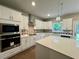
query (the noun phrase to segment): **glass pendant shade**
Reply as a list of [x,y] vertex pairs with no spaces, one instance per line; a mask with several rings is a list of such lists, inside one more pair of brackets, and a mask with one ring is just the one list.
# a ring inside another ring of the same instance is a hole
[[59,15],[57,18],[56,16],[56,21],[60,21],[61,19],[61,17]]

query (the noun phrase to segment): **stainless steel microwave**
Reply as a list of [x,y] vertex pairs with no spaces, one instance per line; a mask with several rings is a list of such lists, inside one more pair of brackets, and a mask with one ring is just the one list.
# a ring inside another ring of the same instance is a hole
[[15,32],[19,32],[19,25],[11,24],[0,23],[0,34],[3,33]]

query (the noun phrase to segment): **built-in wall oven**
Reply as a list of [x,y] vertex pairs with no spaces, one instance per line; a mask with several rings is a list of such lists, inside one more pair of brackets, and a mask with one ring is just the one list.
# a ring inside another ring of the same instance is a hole
[[19,25],[13,24],[8,24],[0,23],[0,34],[5,33],[15,32],[19,32]]
[[0,51],[2,52],[10,49],[15,47],[20,46],[20,36],[19,29],[19,25],[12,24],[8,24],[0,23]]

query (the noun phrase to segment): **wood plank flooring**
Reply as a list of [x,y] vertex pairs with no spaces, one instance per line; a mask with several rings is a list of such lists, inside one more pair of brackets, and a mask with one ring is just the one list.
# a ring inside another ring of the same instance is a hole
[[17,54],[18,55],[13,56],[10,58],[8,59],[35,59],[35,46],[22,52]]

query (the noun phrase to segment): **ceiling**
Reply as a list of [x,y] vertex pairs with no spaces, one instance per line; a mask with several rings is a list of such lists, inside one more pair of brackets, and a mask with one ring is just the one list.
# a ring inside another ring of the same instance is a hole
[[[60,9],[60,5],[59,7],[60,3],[59,0],[0,0],[0,4],[6,5],[7,6],[18,10],[23,12],[27,12],[40,17],[43,18],[48,18],[55,17],[59,14],[61,13],[57,11],[59,10],[57,9]],[[60,0],[62,3],[63,1],[62,15],[72,13],[79,12],[79,0]],[[33,2],[31,1],[35,1],[36,2],[36,6],[34,8],[31,3]],[[50,14],[50,17],[46,16],[49,14]]]

